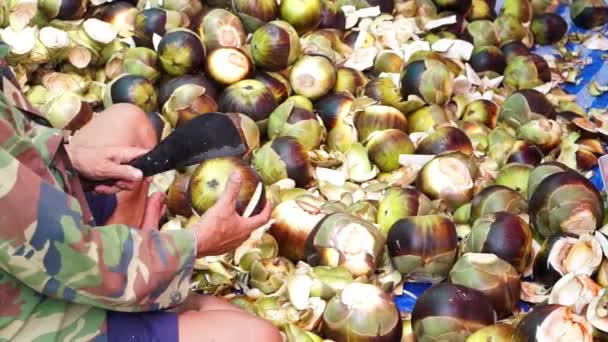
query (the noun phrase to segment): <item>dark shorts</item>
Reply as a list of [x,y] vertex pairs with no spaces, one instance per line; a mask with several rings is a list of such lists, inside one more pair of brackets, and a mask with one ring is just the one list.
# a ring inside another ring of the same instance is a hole
[[117,200],[116,195],[109,195],[97,194],[93,192],[87,192],[85,194],[89,207],[94,218],[96,224],[100,226],[105,224],[109,219],[112,215],[116,209],[117,204]]
[[129,313],[109,311],[107,318],[108,342],[177,342],[179,338],[178,331],[178,317],[176,313],[159,311],[138,313]]

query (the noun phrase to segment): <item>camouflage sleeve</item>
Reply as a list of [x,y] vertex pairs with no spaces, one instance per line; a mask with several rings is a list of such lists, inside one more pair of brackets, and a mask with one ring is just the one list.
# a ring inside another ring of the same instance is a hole
[[148,311],[174,306],[187,297],[196,249],[195,238],[191,231],[183,230],[165,232],[136,230],[123,225],[113,225],[94,228],[84,223],[81,209],[78,201],[42,178],[16,156],[38,153],[28,136],[19,134],[22,116],[0,113],[0,268],[35,290],[50,297],[120,311]]

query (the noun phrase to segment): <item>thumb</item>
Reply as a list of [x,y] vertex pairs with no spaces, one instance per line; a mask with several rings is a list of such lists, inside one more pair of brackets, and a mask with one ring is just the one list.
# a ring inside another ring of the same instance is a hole
[[148,229],[158,229],[160,219],[164,214],[162,213],[162,209],[165,203],[165,194],[160,192],[156,192],[146,199],[147,201],[141,228],[145,230]]
[[254,216],[249,217],[244,220],[245,223],[243,224],[247,229],[252,230],[256,229],[264,225],[270,220],[272,211],[272,207],[269,200],[267,200],[265,205],[261,212]]
[[146,149],[137,147],[121,147],[119,148],[113,148],[109,149],[109,154],[108,158],[113,161],[119,163],[126,163],[131,161],[136,158],[142,156],[150,150]]
[[143,177],[142,171],[138,169],[128,165],[122,164],[115,162],[108,161],[101,169],[103,174],[101,176],[102,179],[112,179],[117,181],[121,181],[136,182],[141,181]]
[[227,183],[223,193],[219,200],[219,201],[232,207],[235,205],[240,189],[242,181],[241,176],[239,172],[233,172],[230,177]]
[[150,214],[157,215],[160,213],[162,207],[165,203],[166,199],[165,194],[161,192],[155,192],[149,197],[148,197],[146,205],[146,214]]

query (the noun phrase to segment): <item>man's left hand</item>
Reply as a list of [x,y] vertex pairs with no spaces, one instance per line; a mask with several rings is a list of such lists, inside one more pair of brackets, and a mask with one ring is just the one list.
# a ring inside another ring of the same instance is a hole
[[143,176],[141,170],[125,164],[148,152],[148,150],[134,147],[92,147],[70,146],[69,143],[66,147],[67,152],[74,167],[79,173],[81,177],[91,180],[99,181],[106,180],[111,180],[116,181],[111,185],[97,185],[94,191],[104,194],[110,194],[115,193],[121,190],[131,190],[141,181]]
[[144,217],[141,226],[142,230],[159,230],[159,223],[161,219],[166,213],[167,208],[166,203],[166,197],[165,193],[161,192],[156,192],[149,196],[146,200],[146,207]]

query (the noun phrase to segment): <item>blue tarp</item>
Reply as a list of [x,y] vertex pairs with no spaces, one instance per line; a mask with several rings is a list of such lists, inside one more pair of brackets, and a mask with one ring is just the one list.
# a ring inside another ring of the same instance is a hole
[[[608,93],[595,97],[590,95],[587,87],[590,82],[594,80],[603,85],[608,84],[608,61],[604,61],[601,57],[604,52],[588,50],[584,46],[570,43],[567,46],[570,51],[579,51],[581,58],[591,57],[593,62],[585,67],[579,77],[582,80],[576,84],[566,84],[562,87],[566,92],[576,95],[576,100],[579,105],[585,109],[596,108],[608,108]],[[401,312],[411,312],[418,297],[427,289],[432,285],[424,283],[405,283],[403,295],[395,297],[395,302]],[[557,12],[569,23],[569,33],[578,32],[584,32],[586,31],[573,25],[570,18],[569,7],[564,5],[559,8]],[[604,186],[601,179],[597,166],[593,171],[592,182],[598,189],[603,190]],[[550,54],[555,50],[549,46],[535,48],[537,54],[544,55]],[[520,302],[520,308],[527,312],[531,307],[528,303]],[[503,0],[498,0],[496,6],[497,13],[500,13]]]

